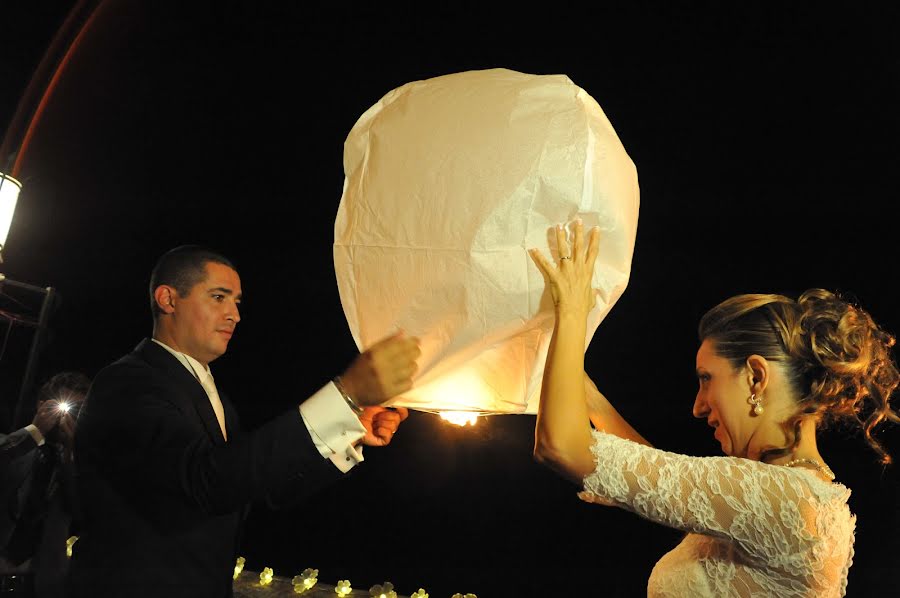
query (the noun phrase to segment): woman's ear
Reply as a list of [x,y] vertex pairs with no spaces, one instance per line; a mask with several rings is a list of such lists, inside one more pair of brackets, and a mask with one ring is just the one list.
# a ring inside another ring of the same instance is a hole
[[770,372],[771,364],[767,359],[759,355],[754,354],[747,358],[746,362],[748,383],[750,387],[750,392],[758,396],[764,392],[770,379]]

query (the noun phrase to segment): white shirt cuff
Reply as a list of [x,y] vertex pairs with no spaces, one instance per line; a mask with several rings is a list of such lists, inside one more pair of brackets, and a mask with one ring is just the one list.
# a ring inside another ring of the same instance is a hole
[[37,427],[33,424],[29,424],[24,427],[30,434],[38,446],[42,446],[45,442],[45,438]]
[[333,383],[329,383],[301,404],[298,409],[317,449],[324,458],[330,459],[339,470],[345,473],[358,463],[363,461],[362,447],[354,447],[355,443],[365,436],[366,430],[356,415],[347,404]]

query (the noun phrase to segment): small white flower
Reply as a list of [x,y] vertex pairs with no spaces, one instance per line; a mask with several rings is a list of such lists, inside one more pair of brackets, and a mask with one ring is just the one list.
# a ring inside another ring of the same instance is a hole
[[305,592],[315,586],[317,582],[318,571],[317,569],[307,568],[299,575],[292,578],[292,584],[295,593],[300,594]]
[[386,582],[382,585],[376,585],[371,587],[369,591],[370,598],[397,598],[397,595],[393,588],[392,583]]
[[234,569],[233,578],[236,580],[241,573],[244,567],[245,559],[246,558],[238,556],[236,562]]

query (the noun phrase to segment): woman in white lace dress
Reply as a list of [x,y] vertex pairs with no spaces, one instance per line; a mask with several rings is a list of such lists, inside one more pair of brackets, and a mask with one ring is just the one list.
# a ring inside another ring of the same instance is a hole
[[701,319],[697,369],[700,387],[692,410],[695,416],[707,420],[727,457],[698,458],[655,449],[623,419],[583,373],[586,318],[597,296],[590,283],[598,248],[599,230],[592,229],[586,247],[581,223],[576,220],[570,249],[565,228],[557,226],[558,268],[535,249],[530,254],[547,279],[556,308],[556,323],[548,353],[536,430],[535,458],[585,487],[579,496],[586,501],[624,508],[653,521],[688,532],[684,540],[656,564],[648,582],[648,596],[825,597],[845,595],[848,570],[852,562],[855,519],[847,505],[850,490],[838,483],[816,448],[816,428],[833,421],[845,420],[859,424],[873,448],[886,464],[891,460],[870,432],[883,420],[900,421],[888,404],[900,377],[889,350],[895,340],[877,327],[867,313],[824,290],[809,290],[796,301],[780,295],[742,295],[724,301]]

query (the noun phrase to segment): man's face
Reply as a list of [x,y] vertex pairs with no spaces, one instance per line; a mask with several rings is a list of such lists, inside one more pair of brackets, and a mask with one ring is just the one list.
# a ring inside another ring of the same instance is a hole
[[179,350],[206,365],[226,352],[228,344],[240,319],[239,310],[242,294],[239,276],[236,271],[225,265],[213,262],[206,262],[206,278],[198,283],[184,297],[173,292],[173,335]]

